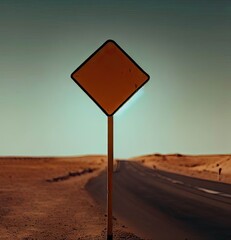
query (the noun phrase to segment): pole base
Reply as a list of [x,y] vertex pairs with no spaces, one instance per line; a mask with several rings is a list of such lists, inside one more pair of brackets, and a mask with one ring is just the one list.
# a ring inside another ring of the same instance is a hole
[[107,235],[107,240],[113,240],[113,235]]

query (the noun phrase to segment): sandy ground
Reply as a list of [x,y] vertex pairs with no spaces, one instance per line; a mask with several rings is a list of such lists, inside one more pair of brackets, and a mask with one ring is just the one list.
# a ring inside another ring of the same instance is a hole
[[[231,155],[193,155],[171,154],[166,155],[158,154],[153,154],[151,155],[147,155],[133,158],[130,160],[135,160],[146,166],[154,169],[158,169],[167,171],[195,177],[203,179],[206,179],[214,181],[219,181],[227,183],[231,183]],[[219,168],[221,172],[219,176],[219,174]]]
[[[100,239],[105,239],[106,216],[104,211],[97,205],[87,192],[84,187],[87,181],[105,168],[106,160],[105,156],[85,156],[81,157],[57,158],[0,158],[0,240],[55,240]],[[141,239],[130,233],[127,227],[114,218],[114,239]]]
[[[84,187],[90,178],[98,175],[106,166],[106,156],[84,156],[80,157],[56,158],[44,158],[0,157],[0,240],[75,240],[79,239],[92,240],[97,240],[105,239],[106,216],[105,212],[90,196]],[[151,155],[142,156],[131,159],[138,161],[146,166],[200,178],[231,183],[231,155],[213,155],[193,156],[177,154],[166,155],[156,154]],[[114,239],[141,239],[131,233],[130,229],[126,227],[126,223],[114,219]],[[217,175],[221,167],[221,176]]]

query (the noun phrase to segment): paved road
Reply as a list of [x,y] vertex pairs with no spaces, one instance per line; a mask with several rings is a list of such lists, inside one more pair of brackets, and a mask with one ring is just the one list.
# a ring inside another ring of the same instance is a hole
[[[119,161],[118,167],[113,176],[113,204],[114,216],[120,219],[138,235],[145,239],[160,240],[201,240],[231,240],[231,186],[227,184],[197,179],[157,170],[147,168],[135,162],[123,161]],[[104,207],[106,206],[106,171],[99,176],[89,181],[86,187],[95,199]]]

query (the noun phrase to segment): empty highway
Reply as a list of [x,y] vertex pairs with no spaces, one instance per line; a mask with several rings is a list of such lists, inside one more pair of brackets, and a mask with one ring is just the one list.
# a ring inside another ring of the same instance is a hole
[[[145,239],[160,240],[201,240],[231,240],[231,186],[227,184],[198,179],[153,169],[146,168],[138,163],[129,161],[119,161],[113,175],[113,215],[130,228],[139,236]],[[101,175],[90,180],[86,187],[96,201],[106,210],[106,170]]]

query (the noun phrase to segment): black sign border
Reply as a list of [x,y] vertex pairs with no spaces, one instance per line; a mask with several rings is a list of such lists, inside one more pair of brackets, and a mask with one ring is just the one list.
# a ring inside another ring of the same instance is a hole
[[[109,39],[104,43],[92,54],[74,71],[71,75],[72,80],[88,95],[103,112],[108,116],[113,116],[128,100],[140,89],[149,81],[150,77],[132,58],[113,40]],[[101,106],[83,87],[78,81],[78,80],[73,77],[74,74],[81,68],[93,57],[108,43],[112,43],[116,45],[123,53],[124,54],[132,61],[135,66],[147,76],[147,80],[132,93],[125,101],[116,108],[114,112],[110,114],[104,109]]]

